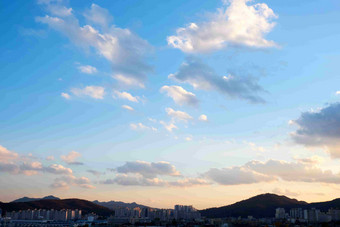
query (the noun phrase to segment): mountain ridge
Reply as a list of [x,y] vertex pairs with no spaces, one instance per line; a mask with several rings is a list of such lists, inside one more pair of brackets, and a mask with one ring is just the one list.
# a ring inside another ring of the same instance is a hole
[[89,201],[80,199],[43,199],[45,200],[40,200],[25,202],[16,202],[4,203],[0,202],[0,208],[4,211],[8,212],[21,210],[36,209],[53,209],[57,210],[66,209],[78,209],[82,210],[84,214],[91,213],[93,212],[101,216],[109,216],[113,214],[113,211],[108,208],[99,205]]
[[49,195],[41,198],[37,198],[23,197],[12,201],[9,203],[22,202],[28,202],[42,200],[50,199],[51,200],[59,200],[61,199],[52,195]]
[[296,208],[300,208],[307,209],[314,208],[319,209],[322,211],[326,211],[331,208],[340,208],[340,199],[336,199],[329,201],[308,203],[304,201],[299,201],[295,199],[292,199],[286,196],[268,193],[262,194],[225,206],[209,208],[201,210],[200,209],[200,213],[204,216],[210,218],[216,218],[237,217],[241,216],[242,217],[252,216],[256,218],[275,217],[275,209],[279,207],[285,208],[288,213],[289,209]]
[[[261,194],[229,205],[204,209],[199,211],[204,217],[211,218],[242,217],[252,216],[256,218],[274,217],[276,208],[281,207],[286,209],[286,212],[289,212],[289,209],[296,208],[308,209],[313,208],[319,209],[324,212],[331,208],[340,208],[340,197],[329,201],[321,202],[315,202],[309,203],[290,198],[286,196],[267,193],[265,194]],[[13,211],[31,209],[79,209],[83,210],[84,214],[94,212],[101,216],[107,216],[112,215],[115,209],[124,207],[133,209],[137,207],[144,208],[148,207],[134,202],[132,203],[126,203],[118,201],[114,201],[100,202],[97,200],[91,202],[91,201],[79,199],[62,199],[52,196],[48,196],[37,200],[25,202],[13,202],[20,200],[20,199],[5,203],[0,202],[0,208],[5,211]],[[45,199],[48,198],[57,198],[55,199]]]
[[96,199],[93,203],[106,207],[112,210],[118,208],[123,208],[125,207],[133,209],[137,207],[142,208],[148,208],[148,206],[143,205],[135,203],[136,202],[128,203],[127,203],[119,201],[113,201],[113,200],[105,202],[101,202],[97,200]]

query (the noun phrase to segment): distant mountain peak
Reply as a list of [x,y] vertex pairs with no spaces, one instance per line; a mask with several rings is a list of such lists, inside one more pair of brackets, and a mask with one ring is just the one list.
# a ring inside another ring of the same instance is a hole
[[29,202],[43,200],[59,200],[61,199],[52,195],[47,195],[49,196],[46,196],[42,198],[35,198],[23,197],[15,200],[10,203],[21,202]]
[[130,203],[126,203],[119,201],[113,201],[113,200],[106,202],[101,202],[97,200],[96,199],[93,203],[106,207],[112,210],[119,208],[130,208],[132,209],[137,207],[142,208],[147,208],[147,206],[135,203],[135,202]]
[[304,201],[299,201],[295,199],[292,199],[282,195],[278,195],[269,193],[265,193],[235,203],[230,205],[224,206],[218,208],[214,208],[206,209],[201,211],[202,216],[218,218],[225,217],[234,217],[243,216],[241,217],[253,216],[257,218],[260,217],[273,217],[275,213],[275,209],[279,207],[284,208],[288,210],[292,208],[301,207],[306,207],[310,204]]

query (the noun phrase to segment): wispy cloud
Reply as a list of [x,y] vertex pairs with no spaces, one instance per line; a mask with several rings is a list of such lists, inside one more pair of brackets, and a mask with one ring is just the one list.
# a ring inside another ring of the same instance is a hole
[[175,120],[184,121],[186,122],[193,119],[194,118],[187,113],[182,111],[177,110],[177,111],[171,108],[166,108],[166,110],[167,114],[173,118]]
[[130,106],[126,105],[122,105],[122,108],[130,111],[135,111],[133,110],[135,109]]
[[251,77],[245,77],[234,75],[223,76],[219,76],[214,70],[197,58],[192,57],[188,57],[186,61],[180,67],[178,72],[169,75],[169,78],[173,79],[178,82],[187,83],[194,87],[196,89],[211,91],[215,91],[232,98],[244,99],[252,103],[265,103],[264,99],[257,94],[264,91],[255,78]]
[[83,73],[88,74],[93,74],[97,73],[98,69],[97,71],[97,68],[94,67],[89,65],[80,65],[82,66],[78,66],[78,70]]
[[175,129],[179,129],[178,128],[173,122],[168,122],[168,123],[164,121],[161,121],[158,123],[162,124],[167,131],[172,132],[174,128]]
[[58,178],[55,179],[53,184],[50,185],[51,188],[58,189],[67,189],[71,186],[76,186],[81,187],[87,189],[92,189],[96,188],[92,185],[91,184],[90,180],[86,177],[76,177],[72,175],[68,176],[65,176]]
[[130,126],[131,129],[134,130],[148,130],[157,131],[157,128],[147,126],[142,123],[131,123]]
[[67,155],[63,155],[62,154],[61,159],[68,164],[73,165],[83,165],[83,163],[81,162],[76,161],[77,158],[81,157],[81,154],[80,153],[75,151],[73,151],[69,152]]
[[[143,87],[148,73],[152,72],[152,67],[145,61],[152,48],[146,41],[139,37],[130,30],[125,28],[120,28],[114,25],[109,25],[113,19],[106,10],[95,4],[91,4],[91,9],[85,12],[85,17],[90,24],[81,26],[72,9],[64,6],[59,2],[54,3],[48,2],[41,2],[50,14],[43,17],[37,17],[36,20],[41,23],[46,24],[51,28],[62,33],[72,41],[75,45],[89,50],[94,47],[96,53],[111,62],[114,72],[114,77],[120,82],[129,85],[135,85]],[[92,25],[98,25],[100,29],[97,29]]]
[[72,88],[71,91],[74,95],[79,96],[89,96],[95,99],[103,99],[105,94],[105,89],[104,87],[96,86],[87,86],[84,88]]

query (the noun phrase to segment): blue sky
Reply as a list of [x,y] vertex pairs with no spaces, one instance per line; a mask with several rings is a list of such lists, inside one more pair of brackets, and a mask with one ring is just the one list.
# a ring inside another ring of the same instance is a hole
[[[0,72],[0,183],[7,186],[0,189],[0,200],[8,201],[20,196],[38,196],[52,194],[64,197],[81,197],[87,199],[134,201],[160,207],[171,207],[173,202],[189,203],[199,208],[222,205],[263,192],[273,192],[310,201],[329,199],[338,196],[338,157],[338,144],[340,120],[338,116],[339,82],[339,13],[340,5],[336,0],[266,1],[231,0],[227,1],[133,1],[106,0],[86,1],[39,0],[1,3]],[[295,172],[286,172],[292,166]],[[321,182],[323,194],[318,188]],[[294,179],[292,175],[303,176]],[[245,190],[253,186],[253,191]]]

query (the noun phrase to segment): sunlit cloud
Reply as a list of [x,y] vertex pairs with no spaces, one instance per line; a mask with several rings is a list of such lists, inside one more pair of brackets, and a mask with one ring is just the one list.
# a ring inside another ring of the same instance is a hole
[[176,120],[183,121],[187,122],[188,121],[193,119],[194,118],[187,113],[182,111],[177,110],[177,111],[171,108],[166,108],[166,111],[169,116]]
[[178,28],[175,35],[167,37],[167,44],[184,52],[191,53],[203,53],[221,49],[230,46],[243,46],[257,48],[264,48],[276,46],[278,45],[274,42],[266,39],[263,37],[272,30],[275,24],[272,20],[278,17],[265,3],[260,3],[252,4],[252,0],[227,0],[222,8],[218,9],[216,13],[211,15],[205,22],[199,23],[191,23],[185,27]]
[[130,107],[132,106],[125,105],[120,106],[124,109],[131,111],[134,111],[134,108]]
[[203,114],[199,116],[198,120],[206,122],[207,120],[208,122],[208,117],[204,114]]
[[16,159],[20,156],[17,153],[10,151],[6,148],[0,145],[0,162],[7,162],[14,159]]
[[66,99],[70,99],[72,97],[67,93],[61,93],[61,96]]
[[115,89],[113,97],[114,98],[124,99],[132,102],[138,103],[140,98],[136,96],[134,96],[127,92],[123,91],[124,92],[116,91]]
[[196,99],[196,95],[191,92],[186,91],[185,89],[180,86],[163,86],[160,90],[161,93],[166,93],[168,97],[172,98],[175,103],[179,105],[184,105],[197,106],[199,102],[197,98]]

